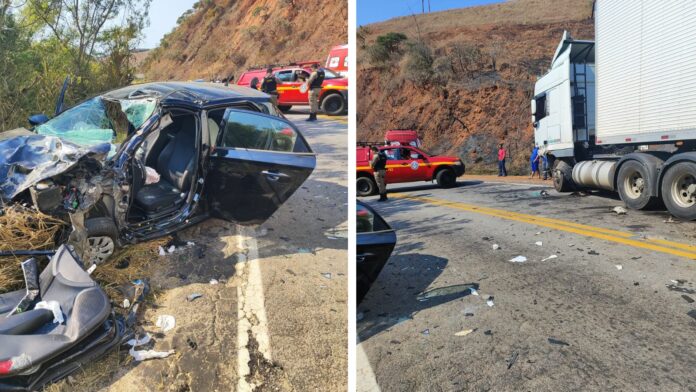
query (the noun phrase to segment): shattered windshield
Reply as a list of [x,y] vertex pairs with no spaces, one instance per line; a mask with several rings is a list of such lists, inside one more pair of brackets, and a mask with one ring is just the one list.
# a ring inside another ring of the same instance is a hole
[[149,98],[114,100],[108,100],[101,97],[95,97],[67,110],[49,121],[36,127],[36,133],[43,135],[56,136],[79,145],[88,147],[103,143],[119,144],[144,123],[154,112],[157,102],[155,98]]

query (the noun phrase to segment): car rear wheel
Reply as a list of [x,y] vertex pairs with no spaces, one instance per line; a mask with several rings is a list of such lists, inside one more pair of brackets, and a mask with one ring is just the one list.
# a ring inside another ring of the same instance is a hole
[[332,93],[325,97],[322,102],[321,108],[324,113],[330,115],[339,115],[344,113],[346,109],[346,104],[345,100],[341,94],[336,93]]
[[439,186],[443,188],[450,188],[456,185],[456,175],[452,169],[446,168],[448,169],[444,169],[437,173],[436,180]]
[[373,179],[365,176],[362,176],[357,179],[356,185],[356,189],[357,195],[362,197],[369,196],[375,193],[377,188],[376,184]]
[[285,113],[289,112],[292,107],[291,105],[279,105],[278,108],[281,112]]
[[618,192],[622,201],[631,209],[639,210],[648,208],[656,204],[656,199],[650,196],[651,182],[647,168],[639,162],[631,160],[622,165],[619,171],[617,179],[617,184]]
[[696,163],[690,162],[683,162],[670,167],[664,177],[662,183],[662,195],[665,205],[671,214],[678,218],[686,220],[696,220]]
[[102,217],[89,219],[85,221],[85,225],[87,232],[88,249],[84,258],[87,265],[97,264],[98,265],[103,263],[111,257],[116,249],[118,241],[118,231],[113,221],[109,218]]

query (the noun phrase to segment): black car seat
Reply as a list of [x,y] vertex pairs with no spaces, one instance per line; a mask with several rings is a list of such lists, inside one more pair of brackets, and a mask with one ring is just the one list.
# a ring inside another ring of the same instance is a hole
[[196,140],[195,123],[192,118],[191,121],[186,121],[178,132],[171,135],[169,140],[166,144],[157,158],[157,164],[155,168],[161,177],[158,183],[145,185],[137,191],[135,200],[138,205],[149,213],[156,213],[181,204],[190,187],[196,160]]
[[57,301],[60,305],[65,320],[63,324],[54,323],[52,311],[45,309],[28,309],[23,312],[10,315],[24,295],[25,291],[16,291],[0,295],[0,366],[0,378],[24,373],[74,347],[93,332],[106,321],[111,312],[111,306],[108,298],[104,292],[81,267],[71,249],[64,245],[59,248],[39,277],[40,296],[42,301]]

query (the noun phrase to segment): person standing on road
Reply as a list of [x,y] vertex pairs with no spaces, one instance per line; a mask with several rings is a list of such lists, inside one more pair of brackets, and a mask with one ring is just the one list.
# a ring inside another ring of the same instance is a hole
[[379,201],[387,201],[386,190],[386,185],[385,181],[386,171],[387,156],[384,152],[379,150],[376,146],[372,146],[371,149],[373,156],[370,164],[374,172],[375,180],[377,184],[380,196]]
[[317,66],[319,65],[315,63],[311,65],[312,72],[306,83],[309,91],[309,95],[310,115],[307,121],[316,121],[319,103],[319,98],[322,86],[325,76],[324,71]]
[[267,68],[266,73],[261,84],[261,91],[271,96],[271,101],[275,107],[278,103],[278,95],[277,88],[278,80],[273,73],[273,68]]
[[536,174],[540,180],[539,163],[539,149],[538,144],[535,143],[532,152],[530,159],[531,168],[531,172],[530,179],[533,179],[535,175]]
[[498,164],[499,172],[498,176],[507,176],[506,167],[505,168],[506,151],[502,143],[500,145],[499,143],[498,156]]
[[544,141],[542,146],[539,151],[539,154],[542,165],[543,176],[543,180],[547,180],[549,176],[548,159],[548,145],[547,141]]

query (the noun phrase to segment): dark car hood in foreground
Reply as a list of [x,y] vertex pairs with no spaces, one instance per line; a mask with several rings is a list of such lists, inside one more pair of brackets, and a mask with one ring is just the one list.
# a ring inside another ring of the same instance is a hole
[[57,137],[32,134],[27,134],[21,130],[9,131],[19,135],[14,137],[0,137],[0,199],[5,202],[10,201],[20,193],[39,182],[46,179],[63,173],[75,166],[80,160],[86,157],[102,160],[106,158],[111,146],[107,143],[97,145],[87,148],[62,140]]

